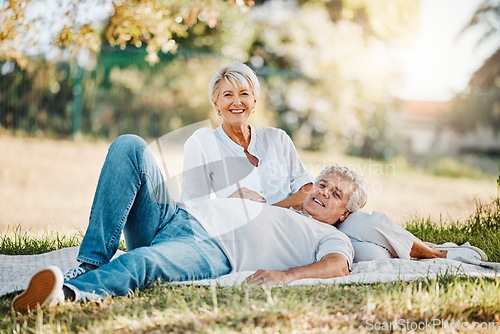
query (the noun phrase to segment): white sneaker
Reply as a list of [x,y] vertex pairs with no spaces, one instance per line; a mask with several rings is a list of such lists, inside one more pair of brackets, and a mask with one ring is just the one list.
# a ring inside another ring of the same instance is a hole
[[84,263],[81,263],[69,269],[63,276],[64,282],[74,279],[84,274],[93,270],[93,269],[88,266],[88,265]]
[[452,243],[447,243],[440,245],[435,246],[436,249],[442,250],[446,250],[447,254],[446,258],[455,260],[461,257],[474,260],[482,261],[486,261],[488,260],[487,256],[485,252],[479,248],[471,245],[467,242],[462,245],[458,246]]
[[31,311],[46,306],[53,306],[64,302],[63,281],[63,276],[61,270],[55,266],[50,266],[36,273],[31,279],[27,289],[12,300],[12,307],[17,311]]

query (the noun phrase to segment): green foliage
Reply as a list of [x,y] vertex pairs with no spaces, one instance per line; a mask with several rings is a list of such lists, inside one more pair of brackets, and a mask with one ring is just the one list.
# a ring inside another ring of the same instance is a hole
[[461,162],[457,160],[450,157],[444,157],[436,159],[438,160],[430,167],[432,174],[437,176],[452,177],[456,178],[460,177],[464,178],[477,179],[482,177],[483,173],[478,169],[470,165],[465,162]]
[[21,232],[21,228],[19,225],[16,229],[9,230],[4,234],[0,236],[0,254],[18,255],[33,254],[40,254],[67,247],[79,246],[82,239],[82,234],[80,233],[76,235],[70,236],[61,235],[56,232],[51,232],[47,231],[44,235],[37,235],[29,232]]
[[498,197],[500,197],[500,162],[497,163],[498,169],[497,185]]
[[[448,127],[460,133],[470,132],[479,130],[490,129],[497,135],[500,133],[500,87],[482,90],[478,88],[471,89],[469,93],[457,94],[452,101],[452,105],[448,111],[444,113],[441,121],[444,127]],[[497,154],[500,152],[494,152]]]
[[57,136],[66,136],[71,134],[71,116],[70,102],[72,98],[72,80],[69,65],[64,63],[55,63],[38,58],[33,60],[23,70],[11,63],[0,63],[0,68],[5,69],[5,74],[0,75],[0,126],[13,129],[22,129],[32,134],[40,131]]
[[[386,45],[363,28],[363,17],[352,17],[353,21],[341,20],[337,22],[332,20],[334,9],[325,10],[324,4],[318,2],[306,3],[299,7],[295,3],[270,2],[254,8],[250,12],[255,23],[255,40],[250,52],[250,62],[265,79],[267,87],[267,102],[270,108],[276,111],[276,125],[291,133],[297,146],[309,149],[319,149],[329,145],[336,145],[352,153],[386,159],[391,153],[391,121],[396,102],[390,95],[386,83],[397,77],[397,71],[387,52]],[[335,8],[336,11],[348,11],[349,7]]]
[[[139,47],[146,45],[146,60],[152,64],[157,63],[159,59],[158,55],[160,51],[164,53],[173,52],[177,49],[176,40],[187,36],[189,27],[201,23],[213,29],[220,21],[221,13],[229,7],[248,7],[254,3],[250,0],[233,1],[215,0],[192,0],[188,1],[172,0],[132,0],[128,1],[114,0],[111,11],[108,4],[97,1],[93,2],[71,2],[55,11],[54,17],[47,17],[33,9],[34,4],[28,0],[7,1],[0,11],[0,60],[15,61],[22,67],[26,66],[29,60],[26,52],[28,48],[37,44],[37,30],[44,26],[52,25],[50,32],[55,33],[52,44],[61,48],[70,49],[73,53],[84,48],[97,53],[100,49],[103,38],[112,45],[125,49],[129,44]],[[100,26],[101,22],[82,22],[81,17],[87,15],[81,12],[91,10],[106,10],[110,12],[110,17],[103,32]],[[58,21],[58,26],[54,25],[51,20]]]
[[368,36],[373,36],[387,43],[408,44],[416,34],[415,26],[418,26],[420,1],[411,0],[403,2],[399,1],[387,0],[372,1],[368,0],[333,0],[325,2],[331,16],[334,21],[343,20],[353,21],[360,25]]
[[222,66],[228,59],[219,59],[210,55],[196,54],[186,57],[179,55],[175,57],[164,56],[154,67],[150,67],[143,59],[143,54],[139,54],[116,52],[102,52],[99,57],[98,66],[94,71],[87,74],[82,100],[82,132],[109,138],[113,138],[124,133],[134,133],[148,138],[159,137],[175,129],[206,119],[210,117],[212,108],[209,101],[207,91],[208,82],[213,73],[213,69]]
[[[240,61],[248,63],[262,77],[264,89],[258,105],[258,113],[273,120],[265,123],[286,129],[300,148],[319,149],[333,145],[354,154],[380,159],[390,158],[393,153],[392,121],[397,102],[390,95],[387,83],[398,77],[398,71],[388,51],[388,45],[399,44],[417,30],[419,1],[387,0],[376,2],[366,0],[298,1],[285,2],[263,1],[249,9],[250,1],[237,1],[238,7],[230,1],[213,0],[181,1],[176,0],[148,1],[114,1],[114,10],[101,35],[99,54],[91,54],[91,61],[82,79],[81,132],[113,138],[122,133],[131,132],[147,137],[156,137],[180,126],[212,117],[213,113],[206,95],[206,87],[212,73],[225,62]],[[74,50],[93,42],[98,31],[96,27],[71,25],[71,19],[57,38],[56,45]],[[56,101],[68,111],[72,97]],[[76,4],[68,9],[70,19],[81,7]],[[67,81],[64,89],[73,90],[73,81]],[[72,120],[67,113],[65,120],[66,127]],[[29,83],[21,90],[30,91]],[[18,58],[4,55],[8,60]],[[72,62],[74,72],[76,62]]]
[[[17,226],[17,227],[9,229],[3,234],[0,234],[0,254],[11,255],[19,255],[40,254],[68,247],[72,247],[79,246],[85,234],[81,231],[71,236],[59,234],[58,232],[48,231],[42,234],[33,233],[30,231],[22,232],[21,226]],[[126,251],[126,246],[123,237],[120,241],[119,249],[125,251]]]

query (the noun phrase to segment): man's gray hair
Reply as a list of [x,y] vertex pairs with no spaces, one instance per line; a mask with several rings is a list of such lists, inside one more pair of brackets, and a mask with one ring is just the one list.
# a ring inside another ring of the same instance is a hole
[[254,71],[249,67],[241,63],[233,63],[223,67],[216,72],[210,81],[208,89],[209,97],[213,107],[215,108],[214,102],[217,100],[219,93],[220,82],[224,79],[237,88],[239,86],[249,88],[252,92],[255,98],[258,99],[260,91],[260,85],[257,77]]
[[363,177],[354,171],[346,167],[337,165],[331,165],[333,166],[328,166],[321,171],[319,175],[315,179],[314,184],[318,183],[322,178],[331,173],[334,173],[338,175],[346,178],[352,181],[355,186],[355,188],[345,208],[351,212],[355,212],[360,209],[366,204],[367,200],[366,188],[366,184]]

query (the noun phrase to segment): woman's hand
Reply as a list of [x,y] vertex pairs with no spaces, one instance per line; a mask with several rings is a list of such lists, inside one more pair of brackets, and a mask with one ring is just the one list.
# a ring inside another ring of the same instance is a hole
[[237,190],[227,198],[238,198],[247,199],[263,203],[266,203],[266,199],[263,197],[258,193],[245,187],[244,187]]

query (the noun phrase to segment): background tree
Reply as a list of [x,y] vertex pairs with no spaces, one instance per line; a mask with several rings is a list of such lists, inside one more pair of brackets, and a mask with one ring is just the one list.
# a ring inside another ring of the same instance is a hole
[[464,33],[469,30],[479,27],[485,29],[483,36],[478,41],[477,45],[480,46],[487,43],[492,43],[496,44],[496,49],[491,56],[487,58],[483,64],[472,76],[465,91],[457,95],[452,101],[452,105],[448,113],[446,113],[444,120],[445,125],[459,131],[475,131],[479,127],[492,129],[497,135],[500,131],[500,39],[498,38],[500,31],[500,8],[498,1],[490,0],[484,0],[462,31]]
[[[4,60],[17,62],[23,68],[28,62],[29,49],[37,45],[40,31],[45,30],[55,32],[52,44],[61,48],[69,48],[73,53],[83,48],[98,52],[104,39],[109,43],[124,49],[128,43],[140,47],[147,44],[147,59],[151,64],[158,61],[158,51],[167,52],[176,50],[176,37],[186,37],[188,29],[198,22],[203,22],[211,28],[215,27],[220,20],[220,11],[229,6],[244,8],[253,4],[253,0],[192,0],[188,1],[174,0],[114,0],[110,2],[103,0],[82,0],[55,4],[49,0],[40,0],[36,2],[28,0],[11,0],[2,2],[0,9],[0,55]],[[101,11],[107,12],[109,16],[105,30],[101,28],[102,22],[89,21],[88,10],[95,14]]]
[[43,133],[58,137],[71,135],[71,111],[69,103],[72,98],[72,82],[69,64],[65,63],[54,63],[39,57],[30,60],[23,70],[12,63],[4,63],[0,65],[1,70],[0,81],[0,127],[21,129],[29,133]]
[[[395,109],[395,100],[390,93],[390,85],[400,74],[389,48],[408,43],[417,30],[419,1],[381,0],[376,2],[368,0],[259,1],[252,7],[249,1],[198,0],[186,2],[178,0],[146,1],[114,1],[109,18],[100,30],[96,24],[79,20],[83,6],[87,1],[80,1],[64,10],[67,19],[52,44],[75,51],[82,47],[91,51],[82,86],[82,131],[112,137],[124,132],[134,131],[144,136],[154,136],[214,115],[206,94],[206,85],[215,68],[230,61],[242,61],[250,64],[264,80],[264,88],[254,120],[261,125],[274,125],[284,128],[301,148],[319,149],[332,142],[351,153],[381,158],[391,156],[391,122]],[[4,59],[16,60],[21,67],[26,55],[18,56],[23,49],[13,36],[37,23],[27,20],[28,14],[12,17],[14,6],[26,9],[31,3],[12,2],[3,11],[5,27],[11,30],[0,43],[11,46],[3,55]],[[16,23],[6,24],[15,19]]]

